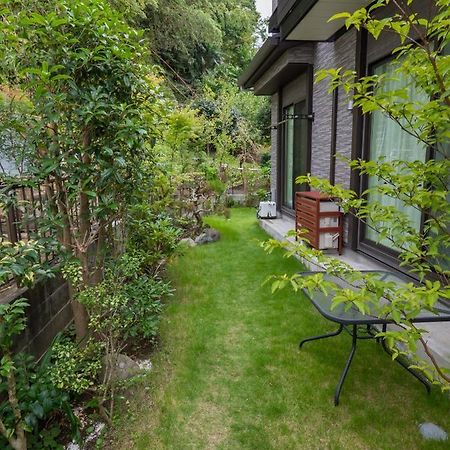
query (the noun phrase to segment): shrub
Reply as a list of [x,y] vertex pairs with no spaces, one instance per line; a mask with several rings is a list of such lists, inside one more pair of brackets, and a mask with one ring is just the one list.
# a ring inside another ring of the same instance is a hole
[[49,376],[52,382],[57,388],[69,393],[80,394],[91,389],[95,389],[98,374],[101,368],[101,357],[102,347],[100,343],[90,340],[85,345],[81,346],[69,338],[64,338],[56,341],[50,350],[52,364]]
[[176,249],[181,232],[179,228],[175,225],[173,219],[165,214],[155,214],[147,204],[139,204],[134,206],[130,209],[127,221],[128,229],[128,241],[127,246],[130,251],[139,251],[143,259],[142,264],[147,272],[156,275],[166,258],[172,255]]
[[57,446],[56,439],[60,433],[59,422],[62,414],[69,418],[74,433],[78,431],[77,421],[70,407],[68,395],[54,385],[49,375],[49,358],[45,356],[40,364],[36,365],[32,357],[22,353],[13,356],[12,351],[13,337],[22,332],[25,326],[25,309],[28,305],[22,298],[12,303],[1,305],[0,312],[0,348],[3,353],[0,364],[0,422],[1,426],[0,447],[20,449],[34,449],[53,448]]

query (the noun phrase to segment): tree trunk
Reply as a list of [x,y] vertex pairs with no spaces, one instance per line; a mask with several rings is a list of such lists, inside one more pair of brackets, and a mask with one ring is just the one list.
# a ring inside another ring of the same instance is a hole
[[95,269],[91,281],[93,285],[100,283],[103,279],[104,273],[105,253],[106,235],[107,233],[106,224],[104,221],[100,221],[98,233],[98,238],[96,244]]
[[[80,260],[82,268],[82,272],[83,286],[88,287],[91,283],[91,277],[88,250],[89,252],[89,248],[91,229],[91,221],[89,199],[86,193],[83,192],[82,182],[80,180],[79,209],[79,227],[78,232],[80,238],[76,240],[76,255]],[[82,340],[88,335],[88,315],[85,307],[74,298],[72,298],[71,304],[74,317],[75,328],[78,341]],[[83,131],[82,140],[82,144],[85,151],[82,156],[82,160],[85,165],[89,165],[90,159],[87,150],[90,144],[90,131],[88,127]]]
[[[16,434],[16,438],[10,440],[11,446],[16,450],[27,450],[27,441],[25,433],[23,426],[22,416],[17,396],[16,387],[16,383],[14,369],[10,369],[7,377],[8,393],[8,399],[16,421],[15,430]],[[5,355],[8,359],[12,359],[11,355]]]

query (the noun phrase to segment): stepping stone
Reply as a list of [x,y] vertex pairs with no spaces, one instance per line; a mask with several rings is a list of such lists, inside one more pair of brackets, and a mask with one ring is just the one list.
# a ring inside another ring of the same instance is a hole
[[448,438],[448,434],[440,427],[432,423],[423,423],[419,425],[419,430],[425,440],[429,440],[446,441]]

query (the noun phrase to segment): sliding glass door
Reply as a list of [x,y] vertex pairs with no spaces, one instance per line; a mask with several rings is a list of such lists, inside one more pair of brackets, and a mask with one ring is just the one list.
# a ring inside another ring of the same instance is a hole
[[294,122],[295,118],[294,113],[294,104],[284,109],[284,158],[283,165],[284,163],[283,190],[283,206],[293,210],[294,173]]
[[309,154],[308,137],[309,122],[307,118],[307,102],[305,100],[285,108],[283,112],[283,154],[282,189],[282,206],[288,209],[294,209],[295,193],[303,188],[295,184],[295,180],[298,176],[307,174],[308,168],[308,158]]

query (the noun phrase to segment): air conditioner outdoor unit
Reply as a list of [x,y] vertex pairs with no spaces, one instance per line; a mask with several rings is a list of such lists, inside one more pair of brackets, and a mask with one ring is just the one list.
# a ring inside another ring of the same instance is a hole
[[259,207],[257,213],[257,217],[263,219],[267,219],[276,218],[276,203],[271,201],[264,201],[259,203]]

